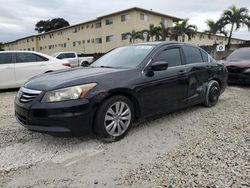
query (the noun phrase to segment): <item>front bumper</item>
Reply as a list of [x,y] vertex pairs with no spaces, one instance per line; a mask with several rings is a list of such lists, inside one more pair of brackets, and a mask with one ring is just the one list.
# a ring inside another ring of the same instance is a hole
[[228,83],[233,84],[250,84],[250,74],[242,73],[230,73],[229,71],[228,82]]
[[28,129],[34,131],[40,132],[55,133],[63,133],[84,134],[89,133],[92,129],[92,123],[94,115],[94,109],[90,103],[87,99],[73,101],[69,101],[54,103],[40,103],[39,100],[32,101],[31,103],[21,103],[17,97],[15,103],[15,112],[16,118],[18,122]]

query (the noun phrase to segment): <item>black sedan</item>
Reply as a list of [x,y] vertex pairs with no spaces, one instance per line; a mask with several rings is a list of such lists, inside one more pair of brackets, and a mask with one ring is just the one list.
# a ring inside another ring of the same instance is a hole
[[236,50],[229,55],[224,62],[224,63],[228,70],[229,74],[228,79],[228,83],[233,84],[237,84],[250,85],[250,48],[248,47],[244,47],[246,48],[240,48]]
[[132,45],[115,49],[94,62],[90,67],[74,69],[50,73],[38,76],[28,81],[19,91],[15,100],[15,113],[18,121],[24,126],[30,130],[34,131],[52,133],[67,133],[80,134],[92,131],[105,141],[115,141],[124,137],[129,130],[133,122],[139,119],[162,113],[168,113],[179,109],[198,104],[203,104],[209,107],[215,106],[220,95],[224,90],[227,82],[227,73],[223,65],[217,63],[203,50],[195,46],[187,44],[172,42],[157,42]]

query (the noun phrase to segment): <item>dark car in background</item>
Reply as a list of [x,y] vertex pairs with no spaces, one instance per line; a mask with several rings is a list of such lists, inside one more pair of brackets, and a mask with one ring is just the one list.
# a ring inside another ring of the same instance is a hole
[[69,132],[74,134],[85,133],[93,130],[99,137],[106,141],[115,141],[120,139],[125,136],[134,121],[143,118],[158,114],[171,112],[197,104],[202,104],[209,107],[216,105],[220,95],[224,90],[227,82],[227,73],[223,65],[217,63],[203,50],[195,46],[187,44],[172,42],[157,42],[153,43],[137,44],[114,49],[96,61],[89,67],[60,71],[38,76],[27,82],[19,91],[15,100],[15,113],[18,121],[29,130],[52,133],[59,132]]
[[241,84],[250,85],[250,48],[248,47],[244,47],[246,48],[240,48],[236,50],[229,55],[224,62],[225,67],[226,66],[229,73],[228,82],[230,84]]

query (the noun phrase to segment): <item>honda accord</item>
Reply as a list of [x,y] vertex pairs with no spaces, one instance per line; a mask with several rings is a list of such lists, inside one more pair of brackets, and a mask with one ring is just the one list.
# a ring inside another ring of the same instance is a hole
[[173,112],[178,109],[185,108],[193,105],[202,104],[208,107],[214,106],[218,101],[220,94],[224,91],[227,81],[227,72],[223,65],[216,63],[213,58],[203,50],[195,46],[188,44],[173,42],[152,42],[121,47],[113,50],[96,61],[89,67],[58,71],[35,77],[24,84],[17,94],[15,101],[15,114],[18,121],[29,130],[41,132],[54,133],[66,133],[81,134],[93,131],[102,139],[106,141],[115,141],[125,137],[134,121],[157,114]]

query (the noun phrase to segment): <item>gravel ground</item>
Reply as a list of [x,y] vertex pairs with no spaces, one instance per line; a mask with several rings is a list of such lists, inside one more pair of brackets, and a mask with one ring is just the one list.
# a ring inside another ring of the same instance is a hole
[[221,97],[217,106],[212,108],[198,106],[167,115],[152,119],[135,126],[123,140],[110,144],[104,144],[93,136],[76,138],[60,138],[28,131],[18,124],[13,115],[13,101],[16,92],[0,92],[0,187],[128,187],[250,187],[250,88],[229,87]]

